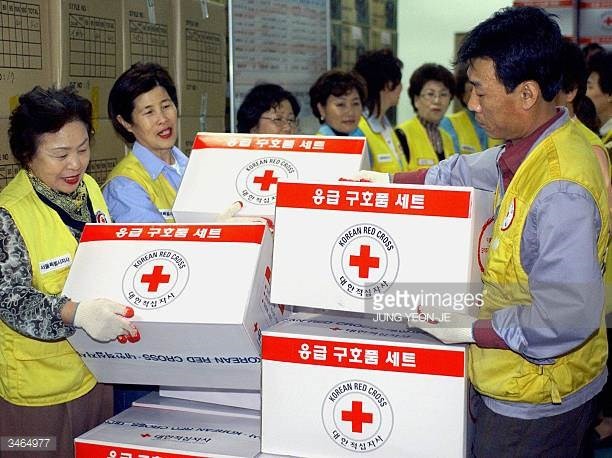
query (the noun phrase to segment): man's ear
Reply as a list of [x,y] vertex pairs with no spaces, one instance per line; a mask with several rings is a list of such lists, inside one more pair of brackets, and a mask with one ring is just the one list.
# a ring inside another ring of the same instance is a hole
[[528,110],[532,108],[536,103],[542,95],[541,94],[540,88],[538,83],[532,80],[528,80],[523,82],[519,84],[519,94],[521,102],[523,109]]

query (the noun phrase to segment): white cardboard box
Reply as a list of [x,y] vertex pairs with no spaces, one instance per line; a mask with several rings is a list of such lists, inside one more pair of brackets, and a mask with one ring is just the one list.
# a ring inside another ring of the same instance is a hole
[[131,407],[93,429],[75,439],[75,458],[171,458],[204,457],[226,458],[233,457],[256,457],[260,450],[260,424],[258,418],[245,418],[167,410],[145,407]]
[[263,333],[262,360],[262,452],[313,457],[459,457],[465,454],[467,439],[467,396],[466,347],[461,345],[443,345],[426,335],[406,330],[402,323],[375,323],[371,319],[336,317],[332,314],[296,314]]
[[187,387],[160,387],[159,395],[165,397],[191,401],[229,406],[245,409],[260,411],[261,407],[261,392],[257,390],[235,390],[213,389],[195,389]]
[[235,407],[220,403],[216,404],[191,400],[168,397],[156,392],[152,392],[132,402],[132,406],[139,407],[146,407],[169,410],[178,411],[240,417],[249,418],[260,418],[261,414],[260,405],[257,410]]
[[482,289],[480,276],[490,237],[491,193],[464,187],[450,187],[343,182],[334,184],[283,182],[278,184],[276,208],[273,265],[272,302],[325,309],[370,313],[383,312],[403,313],[416,311],[414,300],[422,300],[422,293],[464,294],[465,306],[469,314],[477,310],[469,303],[471,294],[474,303]]
[[110,225],[86,225],[63,293],[78,301],[89,298],[104,297],[132,306],[135,312],[133,320],[142,336],[138,343],[121,344],[116,341],[102,343],[92,340],[82,329],[69,339],[99,382],[162,385],[233,389],[258,390],[260,386],[260,331],[280,320],[283,309],[269,303],[269,286],[272,243],[270,230],[264,225],[242,225],[108,224]]
[[239,200],[245,204],[239,215],[274,217],[277,183],[280,179],[337,181],[341,177],[352,176],[358,172],[365,146],[365,138],[344,137],[266,135],[199,133],[195,139],[189,162],[174,204],[173,213],[177,222],[203,222],[212,221],[232,203]]

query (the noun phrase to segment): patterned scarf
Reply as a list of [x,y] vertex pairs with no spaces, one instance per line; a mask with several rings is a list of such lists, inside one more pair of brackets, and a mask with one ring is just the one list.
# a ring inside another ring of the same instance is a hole
[[441,136],[439,129],[439,123],[435,123],[428,121],[421,117],[417,116],[419,120],[424,127],[427,133],[428,137],[439,160],[444,160],[444,153],[443,144]]
[[88,207],[88,192],[85,184],[82,180],[76,190],[68,194],[54,190],[48,186],[41,180],[28,170],[27,175],[35,191],[39,194],[45,197],[60,208],[73,219],[84,223],[88,223],[94,221]]

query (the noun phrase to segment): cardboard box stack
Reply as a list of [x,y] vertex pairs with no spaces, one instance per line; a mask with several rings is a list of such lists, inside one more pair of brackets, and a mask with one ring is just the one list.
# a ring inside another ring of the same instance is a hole
[[[481,297],[480,267],[484,264],[490,237],[492,194],[466,188],[362,183],[280,182],[277,190],[273,266],[272,301],[330,311],[320,315],[296,314],[264,332],[262,355],[262,452],[314,457],[350,457],[366,452],[372,456],[465,456],[468,441],[466,357],[466,346],[446,346],[426,334],[407,330],[405,320],[422,319],[418,305],[438,306],[438,320],[443,312],[476,313]],[[299,415],[282,416],[282,412],[299,412]],[[444,431],[445,441],[439,441],[439,431]],[[305,385],[302,380],[317,380]]]
[[[63,293],[74,298],[105,297],[131,305],[135,311],[134,320],[142,338],[136,344],[99,343],[80,330],[69,340],[101,383],[161,384],[160,395],[150,395],[134,404],[154,411],[160,422],[165,421],[164,412],[222,416],[241,419],[259,418],[261,406],[260,378],[261,364],[260,350],[261,332],[288,315],[288,309],[270,303],[272,232],[263,224],[202,224],[223,209],[215,207],[217,200],[227,204],[241,198],[249,205],[250,197],[237,193],[236,184],[243,178],[245,190],[256,184],[266,186],[270,205],[252,205],[251,214],[272,214],[279,172],[288,171],[296,176],[321,177],[334,181],[342,176],[353,175],[359,170],[365,143],[364,139],[312,137],[200,134],[179,193],[185,200],[173,208],[179,224],[125,224],[87,225]],[[84,436],[82,442],[106,443],[103,451],[146,450],[131,429],[113,429],[114,442],[106,444],[108,423]],[[197,457],[201,450],[184,438],[188,442],[182,452],[189,450]],[[267,186],[262,180],[269,168],[272,176]],[[171,444],[159,442],[160,446],[173,450]],[[218,187],[207,187],[214,179]],[[194,224],[184,224],[186,220],[201,222]],[[216,449],[205,448],[211,455]],[[207,172],[198,176],[200,169]]]
[[224,5],[196,0],[173,1],[173,22],[177,33],[174,50],[176,73],[176,83],[178,91],[180,120],[178,147],[188,154],[196,132],[204,131],[213,132],[225,132],[225,118],[227,90],[227,47],[226,43],[227,33],[227,22],[226,9]]
[[366,51],[384,48],[390,48],[397,52],[397,0],[330,0],[331,35],[331,56],[332,68],[352,69],[358,57]]
[[125,147],[121,138],[116,134],[107,114],[108,95],[117,77],[121,74],[123,66],[124,43],[122,29],[122,0],[110,0],[103,2],[95,0],[48,0],[52,64],[52,81],[59,86],[73,86],[85,97],[92,102],[95,134],[92,146],[92,153],[88,172],[102,185],[107,174],[121,157],[125,154]]
[[28,0],[27,4],[23,2],[6,1],[0,2],[0,91],[2,98],[0,105],[0,190],[16,175],[20,167],[10,152],[8,137],[8,119],[11,112],[18,103],[18,97],[38,85],[45,87],[50,86],[52,81],[52,65],[50,43],[49,4],[48,0]]

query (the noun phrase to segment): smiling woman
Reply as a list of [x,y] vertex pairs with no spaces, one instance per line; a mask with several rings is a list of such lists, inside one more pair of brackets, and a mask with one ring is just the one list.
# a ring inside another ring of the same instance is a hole
[[114,222],[175,222],[171,211],[187,162],[187,157],[175,146],[177,134],[178,102],[176,88],[168,72],[158,64],[150,63],[136,63],[118,78],[110,92],[108,104],[108,113],[115,129],[131,147],[131,151],[115,167],[110,173],[103,187],[103,193]]
[[[93,134],[90,103],[70,89],[44,89],[37,87],[20,97],[18,106],[11,114],[9,132],[11,151],[23,168],[0,194],[0,375],[0,436],[55,438],[45,451],[57,457],[73,456],[73,439],[112,415],[112,400],[110,387],[98,384],[66,339],[80,326],[95,340],[138,341],[138,332],[124,317],[131,313],[125,306],[105,299],[74,300],[61,294],[83,228],[86,223],[108,221],[108,211],[97,183],[85,173],[90,157],[90,139]],[[5,449],[1,456],[16,456]]]

